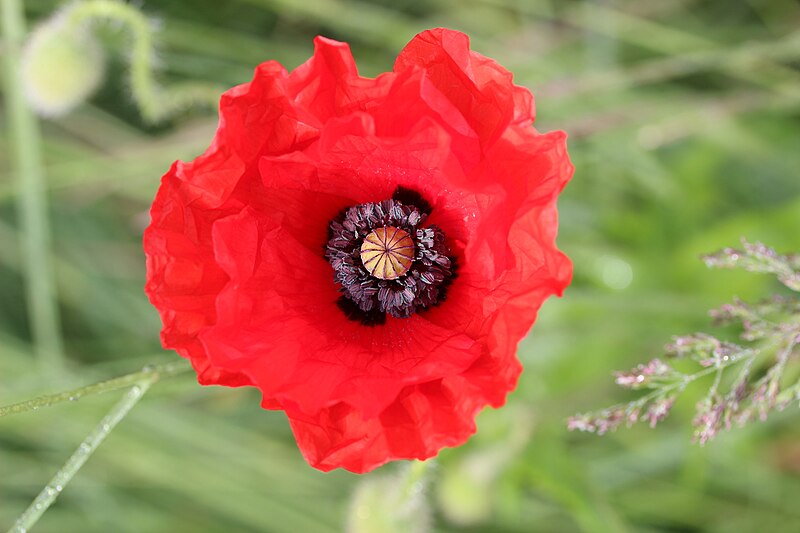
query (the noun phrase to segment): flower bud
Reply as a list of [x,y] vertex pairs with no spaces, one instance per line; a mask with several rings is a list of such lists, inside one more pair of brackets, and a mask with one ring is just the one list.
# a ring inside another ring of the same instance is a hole
[[64,115],[86,100],[94,91],[102,79],[104,68],[103,51],[88,28],[68,24],[63,16],[56,16],[48,20],[33,30],[23,52],[22,59],[22,76],[27,99],[32,108],[42,116],[55,117]]

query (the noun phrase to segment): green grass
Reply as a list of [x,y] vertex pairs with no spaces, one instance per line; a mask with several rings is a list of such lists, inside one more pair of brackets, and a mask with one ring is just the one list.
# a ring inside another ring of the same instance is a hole
[[[784,251],[800,250],[800,6],[791,0],[538,1],[516,0],[304,0],[169,1],[144,3],[145,13],[160,19],[159,76],[163,82],[198,81],[228,86],[247,81],[259,60],[278,59],[291,69],[310,56],[317,33],[350,42],[361,72],[372,76],[390,68],[399,49],[418,31],[440,24],[468,32],[474,48],[514,71],[517,83],[531,87],[537,99],[537,128],[567,130],[576,174],[560,200],[560,245],[575,261],[575,280],[563,299],[546,303],[531,336],[520,347],[525,371],[506,408],[481,414],[479,432],[465,447],[442,451],[428,488],[435,532],[625,531],[794,532],[800,528],[800,439],[796,407],[763,423],[722,435],[703,448],[691,444],[691,417],[704,385],[688,391],[660,429],[634,428],[599,438],[565,431],[566,416],[628,398],[613,386],[610,373],[658,355],[671,335],[709,328],[705,310],[737,296],[753,299],[781,289],[770,277],[706,270],[697,255],[737,243],[742,235]],[[143,123],[127,94],[123,38],[107,28],[103,41],[115,49],[101,93],[67,117],[41,123],[54,269],[68,371],[54,384],[37,362],[25,305],[17,212],[18,189],[11,173],[11,138],[0,136],[0,405],[121,374],[174,358],[158,345],[159,320],[143,294],[144,260],[140,242],[149,204],[171,160],[193,158],[208,146],[217,118],[206,110],[189,111],[156,128]],[[261,411],[255,391],[199,387],[188,374],[157,383],[89,461],[34,530],[42,532],[98,531],[333,532],[342,530],[359,477],[345,472],[319,473],[303,463],[282,413]],[[122,394],[112,393],[0,420],[0,530],[9,526]],[[615,290],[603,277],[608,261],[627,262],[633,275],[629,286]],[[51,13],[57,2],[42,0],[26,3],[29,26]],[[2,108],[3,125],[12,111]]]

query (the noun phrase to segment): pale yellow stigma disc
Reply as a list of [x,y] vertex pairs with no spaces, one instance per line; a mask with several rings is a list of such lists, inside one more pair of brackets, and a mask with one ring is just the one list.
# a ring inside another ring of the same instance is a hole
[[364,266],[372,276],[385,280],[394,280],[408,272],[414,260],[415,249],[413,240],[408,232],[395,227],[389,226],[375,229],[365,237],[360,250],[361,259]]

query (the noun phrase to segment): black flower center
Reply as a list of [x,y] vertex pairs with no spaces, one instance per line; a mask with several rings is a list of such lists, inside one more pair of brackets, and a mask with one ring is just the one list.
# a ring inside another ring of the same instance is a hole
[[356,205],[345,210],[330,222],[328,243],[325,248],[325,256],[334,270],[334,278],[343,295],[337,303],[348,318],[370,325],[384,324],[387,314],[399,318],[406,318],[419,311],[435,306],[444,299],[447,288],[455,276],[455,262],[441,229],[434,225],[421,227],[431,210],[431,206],[418,192],[399,187],[390,199]]

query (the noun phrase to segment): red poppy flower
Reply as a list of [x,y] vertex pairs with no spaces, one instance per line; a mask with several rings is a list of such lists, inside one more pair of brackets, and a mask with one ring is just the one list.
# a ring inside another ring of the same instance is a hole
[[557,227],[556,197],[572,174],[563,132],[539,133],[533,127],[533,99],[529,91],[512,83],[512,75],[496,62],[470,50],[467,35],[434,28],[415,37],[398,56],[393,70],[373,79],[359,76],[347,44],[318,37],[313,58],[290,73],[275,61],[259,65],[252,81],[227,91],[221,98],[219,128],[208,151],[190,163],[176,162],[163,178],[143,241],[147,257],[147,294],[162,316],[162,344],[192,361],[201,384],[259,387],[265,408],[285,410],[303,455],[315,468],[366,472],[392,459],[432,457],[444,446],[461,445],[475,430],[474,417],[485,405],[501,406],[522,370],[515,354],[518,342],[530,330],[543,299],[563,291],[571,278],[571,262],[554,246]]

